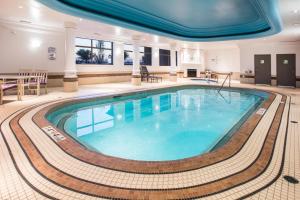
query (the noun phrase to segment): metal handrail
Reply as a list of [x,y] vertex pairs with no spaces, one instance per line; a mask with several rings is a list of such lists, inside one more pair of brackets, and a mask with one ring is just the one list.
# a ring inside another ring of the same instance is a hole
[[228,73],[220,88],[219,87],[218,92],[220,92],[222,90],[227,79],[229,78],[229,87],[231,87],[231,78],[232,72],[231,72],[229,73]]

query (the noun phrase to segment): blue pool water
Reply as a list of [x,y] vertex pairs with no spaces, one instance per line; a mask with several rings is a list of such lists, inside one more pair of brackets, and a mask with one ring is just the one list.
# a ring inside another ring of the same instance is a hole
[[237,125],[256,109],[266,97],[266,93],[247,90],[222,90],[220,95],[215,89],[211,88],[187,87],[189,88],[182,88],[165,90],[158,93],[145,93],[132,96],[113,98],[69,105],[51,112],[47,116],[48,120],[66,132],[78,141],[92,150],[111,156],[134,160],[155,161],[161,161],[182,159],[202,154],[211,150],[222,143],[222,138],[231,133],[233,128],[237,128]]

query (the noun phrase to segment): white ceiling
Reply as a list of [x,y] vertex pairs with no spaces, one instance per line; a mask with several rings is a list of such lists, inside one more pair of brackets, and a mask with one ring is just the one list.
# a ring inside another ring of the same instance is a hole
[[240,44],[248,43],[274,42],[283,42],[300,41],[300,0],[279,0],[279,7],[283,23],[283,31],[276,35],[264,38],[257,39],[233,41],[215,42],[188,42],[175,40],[168,38],[148,34],[109,25],[72,16],[57,12],[33,0],[1,0],[0,15],[0,24],[4,25],[7,24],[17,24],[21,26],[37,27],[39,28],[63,31],[63,25],[65,21],[72,21],[77,23],[78,27],[78,33],[89,34],[95,35],[96,38],[103,38],[112,37],[116,40],[123,41],[129,41],[133,35],[141,35],[145,43],[158,43],[163,44],[172,43],[176,43],[183,47],[188,48],[192,47],[201,48],[231,47]]

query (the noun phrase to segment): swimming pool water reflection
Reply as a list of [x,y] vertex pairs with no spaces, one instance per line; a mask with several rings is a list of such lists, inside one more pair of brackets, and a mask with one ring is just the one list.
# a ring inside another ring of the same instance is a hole
[[58,123],[69,134],[83,144],[92,149],[108,155],[129,159],[139,160],[156,161],[173,160],[185,158],[198,155],[209,151],[225,136],[232,127],[240,121],[245,114],[262,102],[263,97],[247,92],[238,90],[234,91],[222,91],[220,96],[215,89],[200,88],[202,89],[186,89],[158,94],[151,95],[146,97],[135,96],[134,99],[130,98],[103,103],[101,101],[79,106],[69,106],[68,114],[62,110],[56,112],[49,120]]

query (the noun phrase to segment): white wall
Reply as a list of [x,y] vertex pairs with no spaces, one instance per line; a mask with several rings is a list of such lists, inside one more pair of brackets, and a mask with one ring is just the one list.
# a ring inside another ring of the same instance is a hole
[[[0,51],[0,73],[13,73],[18,72],[20,68],[27,68],[46,69],[50,72],[58,72],[64,70],[64,33],[54,32],[48,31],[46,32],[44,31],[16,29],[12,29],[4,26],[0,26],[0,42],[1,46]],[[48,60],[48,47],[55,47],[57,52],[56,56],[56,60]],[[40,43],[40,46],[37,45]]]
[[222,72],[240,72],[240,51],[238,47],[234,48],[230,48],[216,49],[209,49],[205,50],[205,58],[206,60],[205,65],[205,69],[208,69],[213,71]]
[[[43,31],[38,28],[29,28],[16,26],[14,25],[0,24],[0,42],[1,46],[0,51],[0,73],[14,73],[18,72],[20,68],[46,69],[50,72],[63,73],[65,62],[64,58],[65,44],[65,35],[64,30],[56,31],[47,30]],[[132,66],[124,66],[124,42],[116,41],[112,40],[108,37],[104,38],[100,36],[91,35],[86,33],[80,33],[78,29],[77,37],[82,37],[101,40],[101,39],[114,42],[114,61],[113,65],[76,65],[78,72],[83,73],[100,72],[132,72]],[[141,46],[147,46],[152,47],[152,66],[147,67],[149,71],[170,71],[170,66],[159,66],[159,48],[170,49],[170,47],[166,44],[154,44],[142,43]],[[56,60],[48,60],[48,47],[56,47]],[[36,47],[31,46],[33,41],[40,42],[40,46]]]
[[[64,69],[65,34],[63,29],[54,31],[48,30],[42,30],[34,28],[19,27],[14,25],[0,24],[0,73],[12,73],[17,72],[21,68],[31,68],[46,69],[50,72],[58,72],[62,73]],[[200,63],[190,64],[182,63],[178,63],[182,70],[189,68],[195,68],[202,72],[205,68],[220,72],[239,72],[243,73],[250,69],[254,72],[254,54],[272,54],[272,75],[276,75],[276,54],[289,54],[296,53],[297,67],[296,74],[300,77],[300,42],[291,42],[289,43],[241,44],[237,47],[224,48],[224,47],[200,50]],[[77,65],[78,72],[85,72],[89,73],[94,72],[130,72],[133,66],[124,66],[123,61],[123,42],[113,41],[115,46],[114,53],[114,65]],[[152,47],[152,66],[148,67],[149,71],[169,71],[171,67],[165,66],[159,66],[159,57],[158,52],[159,48],[170,49],[166,44],[147,44],[140,45]],[[56,47],[56,60],[48,60],[48,47]],[[102,35],[97,38],[81,33],[77,36],[98,39],[105,39],[109,40],[109,38],[102,38]],[[33,41],[40,41],[40,46],[36,47],[31,46]],[[178,59],[180,62],[182,55],[178,52]],[[212,62],[212,59],[216,59],[216,62]]]
[[179,55],[178,53],[179,58],[179,62],[178,64],[181,71],[183,70],[184,72],[184,76],[187,76],[187,69],[197,69],[197,75],[199,78],[201,70],[202,71],[204,71],[205,67],[205,57],[204,50],[202,49],[191,49],[183,48],[180,51]]
[[244,73],[245,71],[251,69],[254,73],[254,55],[257,54],[271,54],[271,74],[276,77],[276,54],[296,54],[296,75],[300,77],[300,43],[292,42],[282,42],[280,43],[272,43],[250,44],[246,44],[240,45],[241,63],[241,73]]

